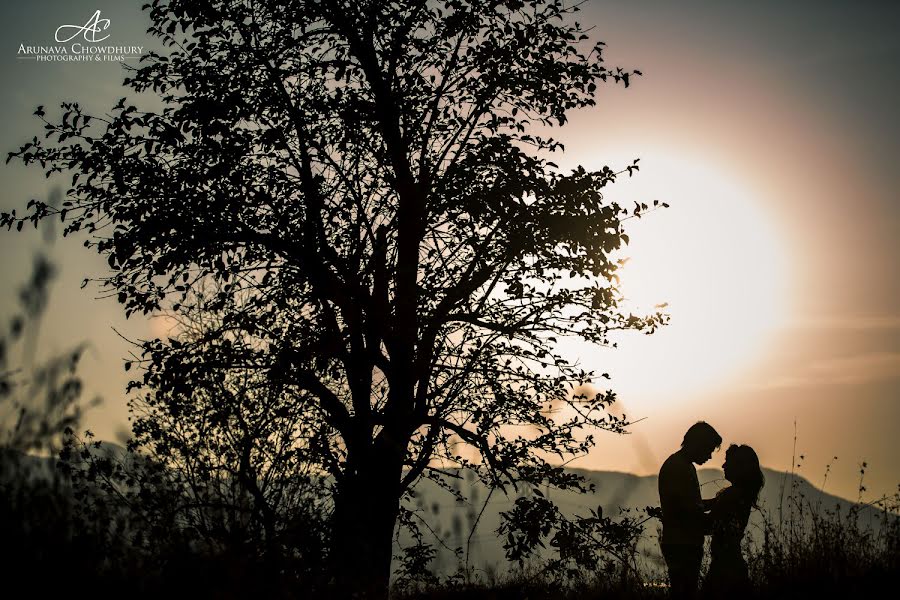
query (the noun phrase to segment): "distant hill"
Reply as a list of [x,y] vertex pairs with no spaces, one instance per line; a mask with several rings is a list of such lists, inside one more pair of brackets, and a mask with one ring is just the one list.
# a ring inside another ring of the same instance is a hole
[[[417,488],[416,503],[424,519],[429,519],[433,532],[426,532],[426,541],[436,547],[437,555],[432,566],[437,574],[448,575],[456,571],[462,563],[451,549],[460,548],[465,562],[465,553],[468,548],[470,566],[483,573],[500,573],[510,568],[504,557],[502,541],[495,533],[500,523],[500,513],[511,509],[517,496],[513,494],[506,496],[496,490],[484,507],[489,491],[482,485],[465,476],[455,485],[470,499],[468,503],[458,503],[451,494],[429,481],[423,481]],[[855,503],[819,490],[803,477],[764,468],[766,483],[760,495],[760,510],[754,510],[747,531],[752,541],[761,541],[766,520],[770,523],[787,522],[793,516],[796,522],[809,521],[811,508],[820,512],[837,510],[845,516]],[[641,510],[648,506],[659,506],[657,477],[606,471],[575,470],[596,486],[596,493],[591,495],[541,489],[543,493],[554,500],[567,514],[587,514],[589,509],[601,506],[605,515],[615,517],[623,509]],[[645,533],[637,548],[648,567],[660,569],[663,565],[658,546],[659,520],[651,519],[644,524]],[[719,469],[700,469],[698,472],[703,498],[713,497],[719,489],[728,485]],[[877,530],[880,520],[875,518],[879,511],[871,507],[862,507],[859,518]],[[411,538],[400,535],[399,545],[411,544]],[[479,521],[478,513],[484,510]]]

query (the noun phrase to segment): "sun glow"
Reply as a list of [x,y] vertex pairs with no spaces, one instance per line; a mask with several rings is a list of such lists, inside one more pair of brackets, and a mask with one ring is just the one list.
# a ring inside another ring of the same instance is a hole
[[[614,387],[623,400],[646,398],[663,402],[712,389],[732,381],[761,358],[774,333],[787,318],[786,254],[772,222],[750,184],[703,159],[673,158],[663,153],[652,155],[641,152],[640,173],[622,179],[607,190],[606,199],[627,206],[656,199],[671,205],[626,223],[631,242],[621,254],[629,260],[619,273],[627,310],[640,314],[654,311],[656,305],[665,303],[663,310],[671,315],[671,324],[649,336],[631,333],[621,336],[616,350],[597,349],[583,344],[571,345],[585,367],[612,374]],[[626,158],[613,164],[629,165],[632,158]]]

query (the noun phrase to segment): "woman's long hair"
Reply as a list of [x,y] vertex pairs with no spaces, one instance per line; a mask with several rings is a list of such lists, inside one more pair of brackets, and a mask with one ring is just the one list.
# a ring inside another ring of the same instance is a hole
[[756,452],[748,445],[732,445],[726,451],[726,459],[729,464],[730,477],[733,485],[739,489],[754,506],[757,504],[759,494],[764,484],[764,478]]

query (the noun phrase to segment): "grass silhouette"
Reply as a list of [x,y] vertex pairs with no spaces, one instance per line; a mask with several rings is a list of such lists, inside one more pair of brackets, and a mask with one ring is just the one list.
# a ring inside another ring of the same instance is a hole
[[[141,506],[141,494],[133,495],[127,508],[111,488],[84,480],[74,485],[71,476],[53,467],[50,458],[16,454],[8,449],[3,455],[1,506],[5,567],[42,584],[42,592],[55,588],[62,593],[75,585],[99,598],[127,592],[134,597],[150,597],[165,593],[194,593],[204,597],[239,598],[264,592],[267,598],[316,597],[315,590],[327,590],[308,571],[272,567],[245,546],[253,540],[239,540],[213,547],[201,543],[190,529],[180,529],[176,520],[163,530],[158,522],[147,521],[142,512],[152,513],[151,506]],[[753,583],[747,598],[835,598],[868,597],[892,588],[900,571],[900,494],[852,505],[850,509],[828,506],[809,498],[797,478],[786,473],[784,507],[763,508],[754,535],[746,534],[743,548]],[[504,574],[488,572],[404,582],[395,586],[391,597],[400,599],[511,598],[666,598],[665,572],[635,549],[626,569],[620,559],[603,560],[594,571],[571,574],[548,572],[540,561]],[[114,469],[115,455],[88,439],[68,460],[88,460],[80,453],[90,447]]]

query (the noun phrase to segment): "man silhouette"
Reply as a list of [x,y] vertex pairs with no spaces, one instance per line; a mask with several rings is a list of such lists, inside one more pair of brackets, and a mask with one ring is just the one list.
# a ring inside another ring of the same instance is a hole
[[670,583],[670,594],[672,598],[692,598],[696,596],[703,551],[703,544],[706,521],[696,470],[692,463],[702,464],[711,458],[712,452],[722,444],[722,438],[708,423],[700,421],[691,426],[686,433],[680,449],[671,455],[662,466],[658,478],[660,502],[662,513],[662,534],[660,540],[661,549],[667,565]]

